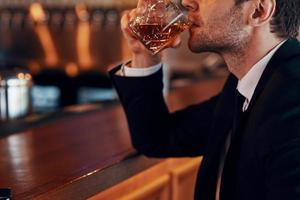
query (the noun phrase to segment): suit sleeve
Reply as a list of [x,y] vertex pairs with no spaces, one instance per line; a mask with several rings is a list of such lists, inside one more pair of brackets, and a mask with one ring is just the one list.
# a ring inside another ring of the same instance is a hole
[[[283,78],[285,73],[280,73],[277,83],[273,83],[269,89],[271,100],[270,98],[266,107],[269,109],[265,109],[266,113],[269,113],[268,117],[265,117],[265,127],[264,131],[268,133],[268,142],[266,146],[270,151],[266,157],[265,168],[268,200],[280,200],[284,199],[289,200],[296,200],[300,199],[300,122],[300,97],[299,93],[300,89],[300,79],[298,78],[293,79],[293,75]],[[270,102],[273,99],[277,99],[277,101]],[[285,94],[281,94],[283,90]]]
[[276,147],[274,146],[272,151],[269,156],[266,163],[267,164],[266,169],[267,184],[268,190],[268,200],[280,200],[284,199],[291,200],[296,200],[300,199],[300,125],[299,127],[300,115],[298,117],[288,121],[282,122],[278,122],[281,126],[275,126],[277,130],[275,132],[279,131],[284,135],[280,140],[282,141],[277,143]]
[[133,145],[140,153],[150,157],[171,157],[194,156],[205,154],[207,141],[210,133],[213,115],[213,111],[218,98],[218,96],[198,105],[191,106],[183,110],[174,113],[170,113],[165,103],[162,91],[163,87],[162,78],[162,69],[156,73],[146,77],[123,77],[114,75],[117,68],[110,72],[111,78],[119,95],[120,100],[124,108],[128,122]]

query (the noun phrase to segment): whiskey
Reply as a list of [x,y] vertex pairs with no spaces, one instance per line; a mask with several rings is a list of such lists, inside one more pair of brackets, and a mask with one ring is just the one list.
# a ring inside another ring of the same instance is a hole
[[180,23],[178,22],[168,26],[157,24],[140,24],[136,25],[131,29],[134,33],[140,40],[145,46],[146,48],[150,50],[155,54],[162,50],[165,47],[176,38],[176,36],[188,28],[188,25],[184,23]]
[[144,45],[148,49],[154,54],[159,52],[168,46],[176,37],[178,35],[189,27],[190,23],[189,19],[185,12],[181,10],[179,6],[170,0],[158,0],[152,1],[147,1],[146,5],[141,5],[141,12],[138,12],[136,16],[129,22],[129,28],[134,34]]

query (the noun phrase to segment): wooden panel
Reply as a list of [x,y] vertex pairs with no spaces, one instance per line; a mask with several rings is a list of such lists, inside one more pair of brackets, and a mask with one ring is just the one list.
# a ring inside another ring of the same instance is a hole
[[163,161],[159,164],[111,188],[89,199],[92,200],[109,200],[113,199],[120,200],[179,200],[193,200],[195,182],[198,169],[200,163],[202,159],[201,157],[198,158],[191,158],[169,159]]
[[181,199],[188,200],[193,200],[194,198],[194,191],[196,180],[198,169],[202,158],[195,158],[197,159],[182,160],[186,162],[183,164],[177,165],[175,168],[171,169],[172,189],[172,200],[183,200]]
[[120,200],[166,200],[170,199],[170,176],[166,174],[162,176],[157,178],[157,179],[145,185],[144,187],[138,188],[134,191],[120,198]]
[[162,161],[161,163],[125,181],[124,181],[117,185],[112,187],[105,191],[100,193],[89,199],[90,200],[113,200],[111,199],[126,200],[168,200],[170,195],[170,188],[171,184],[170,181],[170,177],[168,167],[168,161]]

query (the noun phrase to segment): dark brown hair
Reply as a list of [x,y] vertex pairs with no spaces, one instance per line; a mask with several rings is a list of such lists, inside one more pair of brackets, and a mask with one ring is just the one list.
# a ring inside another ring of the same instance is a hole
[[[276,9],[272,19],[270,23],[271,28],[271,32],[276,34],[278,37],[285,38],[295,38],[297,37],[299,33],[300,23],[300,0],[276,0]],[[236,0],[236,4],[240,4],[250,0]]]

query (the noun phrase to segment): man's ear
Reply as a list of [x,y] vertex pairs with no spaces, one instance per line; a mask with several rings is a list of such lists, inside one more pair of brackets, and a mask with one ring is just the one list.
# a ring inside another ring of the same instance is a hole
[[276,6],[276,0],[254,0],[248,2],[252,4],[251,7],[251,11],[249,15],[248,16],[248,23],[253,26],[261,26],[269,22],[273,16],[275,12]]

